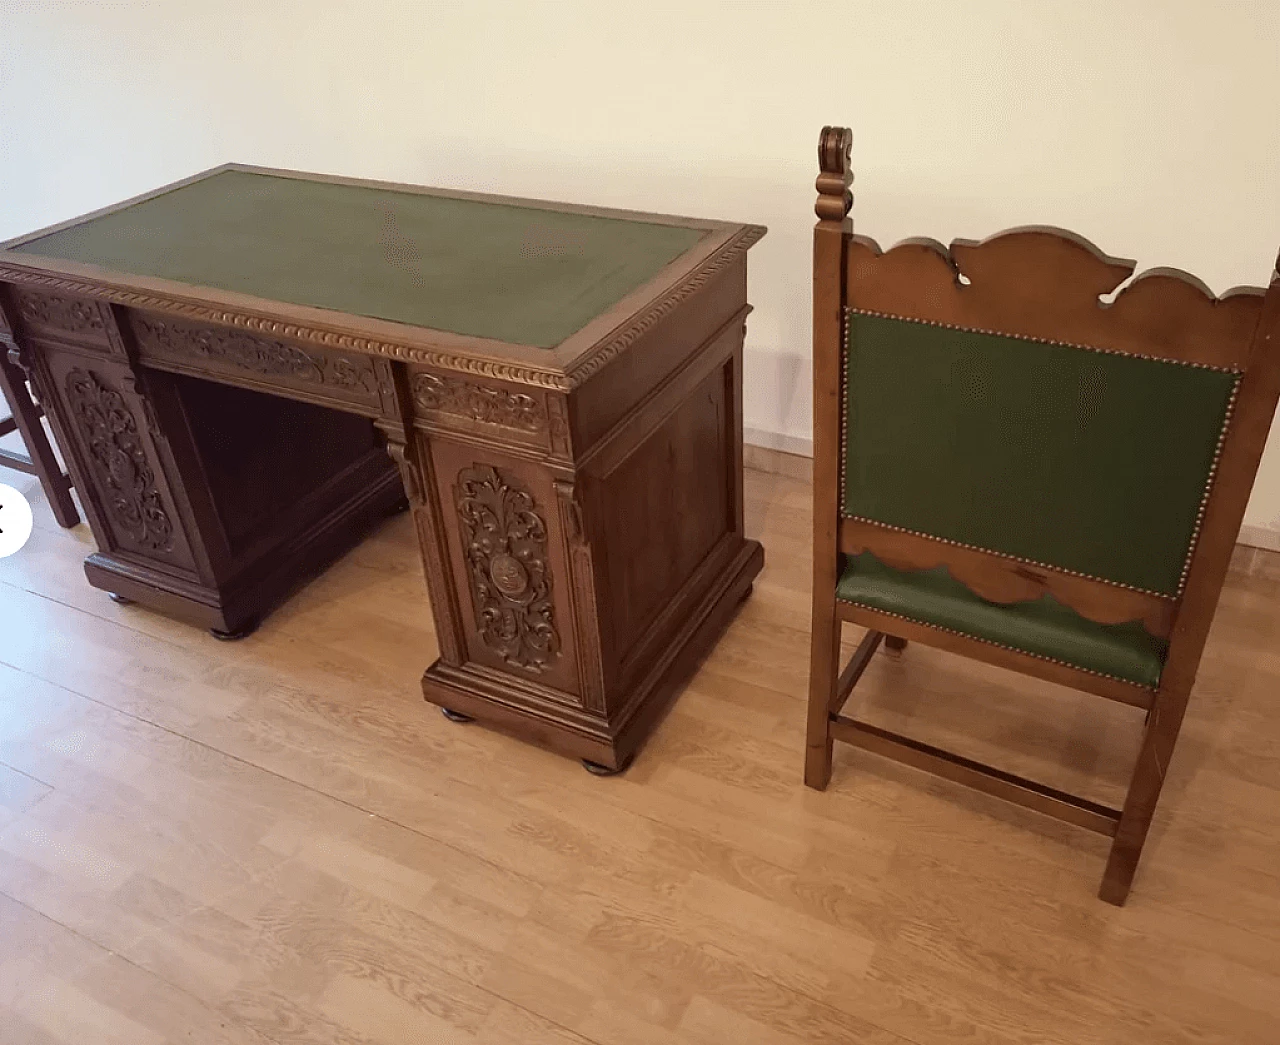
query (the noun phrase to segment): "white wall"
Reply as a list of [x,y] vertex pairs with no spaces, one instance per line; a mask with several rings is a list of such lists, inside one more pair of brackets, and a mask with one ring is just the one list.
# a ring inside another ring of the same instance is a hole
[[[1043,222],[1075,228],[1113,254],[1191,269],[1219,292],[1239,283],[1265,283],[1280,245],[1280,5],[1268,0],[1071,0],[870,0],[721,2],[690,0],[429,3],[410,0],[167,0],[0,0],[0,238],[16,235],[228,160],[766,223],[772,231],[752,255],[746,423],[756,440],[795,450],[809,435],[809,253],[817,131],[827,121],[855,128],[856,226],[886,243],[911,235],[981,237],[1008,225]],[[1280,530],[1280,430],[1274,435],[1247,522]]]

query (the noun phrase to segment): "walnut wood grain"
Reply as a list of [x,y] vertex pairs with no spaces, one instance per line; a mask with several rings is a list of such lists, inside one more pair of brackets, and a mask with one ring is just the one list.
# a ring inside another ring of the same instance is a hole
[[1167,639],[1171,632],[1176,600],[977,549],[970,548],[856,519],[845,518],[840,521],[839,551],[848,555],[869,551],[886,565],[903,570],[927,570],[946,565],[950,575],[985,600],[1003,604],[1033,600],[1048,594],[1084,617],[1101,624],[1116,624],[1139,620],[1151,635]]
[[851,164],[852,133],[848,128],[823,127],[818,144],[819,171],[813,261],[813,424],[814,428],[811,645],[806,750],[804,777],[806,785],[822,790],[829,782],[833,752],[828,709],[835,703],[841,631],[835,600],[838,546],[839,440],[831,440],[825,433],[839,432],[843,398],[841,356],[845,292],[846,241],[853,228],[848,215],[853,203]]
[[1262,316],[1248,355],[1248,369],[1241,383],[1236,410],[1222,450],[1214,485],[1206,504],[1200,536],[1192,556],[1185,589],[1175,618],[1170,650],[1155,699],[1099,895],[1109,902],[1120,904],[1127,898],[1168,770],[1243,519],[1280,397],[1280,256],[1266,293]]
[[837,715],[832,722],[832,731],[836,738],[861,749],[933,774],[1004,800],[1016,803],[1046,815],[1107,836],[1115,835],[1120,811],[956,754],[868,723]]
[[60,294],[36,289],[16,288],[11,292],[15,310],[20,321],[34,331],[52,333],[81,344],[97,345],[107,349],[110,343],[107,329],[108,318],[103,311],[104,306],[97,301],[78,296]]
[[1172,269],[1155,269],[1139,275],[1108,304],[1100,300],[1132,275],[1134,263],[1109,258],[1085,239],[1058,229],[1030,228],[1005,231],[981,242],[955,240],[949,249],[933,240],[911,240],[884,251],[872,240],[859,236],[848,241],[847,301],[851,308],[977,330],[1082,345],[1124,353],[1237,370],[1244,368],[1261,311],[1262,291],[1246,287],[1216,299],[1194,276]]
[[596,571],[582,504],[574,484],[557,480],[554,484],[560,516],[560,527],[565,540],[572,592],[572,611],[575,633],[578,639],[578,673],[582,703],[585,708],[603,717],[606,711],[606,670],[600,632],[600,615],[595,583]]
[[235,377],[240,385],[265,388],[278,394],[290,391],[303,401],[354,409],[374,418],[383,413],[384,404],[376,360],[360,354],[297,343],[290,339],[264,337],[239,328],[189,323],[157,314],[132,312],[128,322],[136,340],[139,361],[146,366],[208,378]]

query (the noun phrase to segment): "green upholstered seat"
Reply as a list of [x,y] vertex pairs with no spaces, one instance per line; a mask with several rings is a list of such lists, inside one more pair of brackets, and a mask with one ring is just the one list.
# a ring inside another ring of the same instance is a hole
[[19,251],[100,266],[121,273],[156,277],[285,302],[544,348],[553,347],[653,277],[707,234],[701,229],[364,185],[343,184],[240,170],[225,170],[13,248]]
[[1165,595],[1178,595],[1221,434],[1239,375],[1234,372],[854,312],[849,317],[846,368],[847,406],[841,503],[843,514]]
[[840,600],[949,630],[987,642],[1150,688],[1158,686],[1168,644],[1150,635],[1139,622],[1104,626],[1086,619],[1047,595],[1037,600],[1004,605],[985,601],[950,576],[944,565],[931,570],[909,571],[891,569],[869,553],[848,557],[836,590]]

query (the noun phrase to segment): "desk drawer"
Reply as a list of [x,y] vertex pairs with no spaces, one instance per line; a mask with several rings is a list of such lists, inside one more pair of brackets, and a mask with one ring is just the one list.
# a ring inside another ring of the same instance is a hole
[[396,415],[388,362],[358,353],[322,347],[234,327],[190,322],[155,313],[129,312],[129,323],[137,343],[141,362],[145,365],[359,413],[372,417]]
[[36,336],[44,336],[58,341],[110,352],[113,347],[111,337],[114,326],[110,314],[110,306],[90,298],[17,286],[13,286],[10,291],[15,311],[23,326]]

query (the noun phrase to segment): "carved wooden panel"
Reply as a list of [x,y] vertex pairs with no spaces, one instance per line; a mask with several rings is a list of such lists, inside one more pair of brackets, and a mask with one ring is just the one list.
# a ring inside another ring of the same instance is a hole
[[238,328],[199,325],[152,314],[133,313],[130,319],[144,363],[204,376],[225,375],[229,380],[240,374],[250,380],[245,383],[298,393],[297,398],[362,408],[360,412],[375,415],[382,413],[382,389],[373,359],[354,353],[295,344],[281,339],[266,337]]
[[568,413],[568,398],[562,395],[551,392],[547,397],[549,436],[550,450],[554,456],[567,460],[572,460],[573,452],[572,437]]
[[547,420],[545,408],[540,400],[531,395],[478,384],[466,379],[422,372],[414,375],[412,386],[415,402],[420,408],[509,428],[538,433],[546,428]]
[[398,467],[406,494],[414,514],[424,572],[431,597],[431,609],[435,625],[436,637],[442,659],[453,666],[463,664],[463,642],[460,634],[459,595],[448,567],[446,530],[431,453],[422,436],[410,432],[411,442],[404,442],[398,432],[388,432],[386,450]]
[[8,288],[4,284],[0,284],[0,352],[9,349],[16,349],[14,338],[13,323],[8,314],[10,306],[7,301]]
[[75,367],[69,371],[64,382],[64,393],[70,416],[86,449],[104,509],[108,514],[117,538],[141,548],[159,552],[170,552],[174,546],[175,527],[159,491],[156,476],[134,416],[123,395],[94,372]]
[[578,646],[578,672],[583,707],[599,712],[604,712],[606,675],[601,637],[592,550],[589,542],[581,502],[572,482],[554,481],[554,486],[560,511],[561,526],[567,542],[569,553],[568,567],[573,591],[572,609]]
[[23,324],[39,333],[51,333],[64,336],[78,343],[88,343],[106,347],[110,344],[108,319],[104,312],[105,306],[93,300],[32,289],[14,287],[12,293],[16,311]]
[[505,442],[541,448],[549,447],[553,421],[545,390],[524,386],[505,386],[496,382],[480,381],[464,376],[410,368],[409,385],[415,413],[422,428],[462,433],[473,433],[486,440],[499,439]]
[[482,641],[509,665],[540,673],[559,658],[561,646],[554,615],[546,522],[531,494],[514,477],[489,466],[478,464],[460,471],[454,490],[459,522],[459,532],[466,560],[477,627]]

